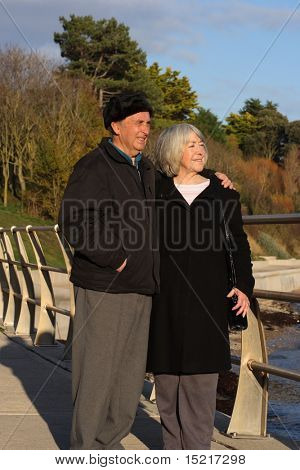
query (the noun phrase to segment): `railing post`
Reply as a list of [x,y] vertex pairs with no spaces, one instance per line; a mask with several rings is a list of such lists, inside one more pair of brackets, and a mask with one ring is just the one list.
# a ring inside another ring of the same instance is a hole
[[35,299],[34,285],[31,272],[31,268],[24,265],[29,262],[29,260],[21,234],[17,229],[18,228],[12,225],[11,229],[16,245],[20,258],[22,272],[21,270],[18,274],[22,275],[21,282],[22,301],[20,315],[18,320],[16,324],[16,335],[29,335],[33,333],[34,329],[35,308],[35,304],[28,303],[28,298]]
[[235,438],[258,438],[267,437],[266,432],[268,400],[268,374],[251,371],[249,367],[249,361],[253,360],[259,362],[267,363],[268,361],[264,331],[260,316],[259,306],[257,300],[253,299],[248,315],[248,328],[242,332],[242,342],[241,361],[238,387],[233,411],[229,426],[227,430],[227,434]]
[[13,250],[9,236],[6,232],[0,232],[3,257],[5,259],[8,261],[7,265],[7,269],[5,268],[5,273],[9,291],[8,294],[8,300],[6,310],[3,317],[3,321],[4,325],[11,326],[15,329],[15,326],[18,321],[21,307],[21,303],[20,299],[15,296],[15,294],[21,295],[21,290],[16,266],[9,261],[15,261]]
[[[0,274],[1,296],[1,306],[0,319],[3,324],[5,318],[8,307],[9,299],[9,285],[8,281],[9,275],[9,268],[7,263],[1,261],[0,266]],[[3,235],[2,228],[0,228],[0,256],[2,260],[6,259],[5,252],[5,248],[3,244]]]
[[36,232],[32,230],[32,226],[28,225],[26,228],[27,233],[31,242],[36,259],[39,273],[41,297],[40,306],[40,313],[36,337],[35,338],[35,345],[45,345],[49,346],[55,344],[55,323],[56,317],[54,312],[46,307],[48,305],[55,305],[54,295],[52,283],[49,272],[41,268],[47,264],[39,238]]
[[57,223],[54,228],[57,239],[62,252],[67,272],[68,278],[69,291],[70,299],[70,321],[69,325],[68,334],[65,347],[64,359],[71,359],[71,351],[73,335],[73,326],[75,311],[75,302],[74,289],[72,284],[69,280],[71,273],[72,266],[71,266],[73,255],[69,246],[69,245],[65,246],[65,241]]

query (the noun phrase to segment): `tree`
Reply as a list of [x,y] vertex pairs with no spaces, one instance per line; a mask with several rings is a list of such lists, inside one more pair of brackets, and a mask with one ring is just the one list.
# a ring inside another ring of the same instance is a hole
[[256,98],[250,98],[245,101],[244,106],[240,109],[239,114],[244,115],[242,114],[248,113],[252,115],[252,116],[256,116],[264,107],[260,100]]
[[286,152],[284,144],[287,140],[287,133],[288,119],[276,109],[279,106],[271,101],[266,101],[264,106],[259,99],[252,98],[245,101],[245,103],[239,114],[231,113],[226,119],[227,123],[226,130],[227,134],[233,134],[237,136],[241,150],[246,158],[258,155],[273,160],[282,161]]
[[180,72],[167,67],[164,73],[161,67],[155,62],[148,68],[151,79],[161,91],[163,96],[163,102],[160,108],[157,111],[156,118],[174,121],[181,121],[194,118],[194,110],[197,106],[197,94],[191,88],[189,80],[186,76],[180,77]]
[[69,76],[58,72],[42,55],[30,54],[19,48],[8,48],[0,52],[0,163],[2,171],[3,203],[7,205],[10,193],[22,201],[22,206],[37,215],[55,218],[64,187],[74,164],[82,155],[95,146],[99,138],[104,131],[97,101],[94,95],[89,81]]
[[94,20],[92,16],[81,16],[71,15],[69,20],[64,17],[59,18],[64,31],[62,33],[54,32],[54,41],[61,47],[61,55],[68,60],[65,68],[78,75],[89,77],[93,85],[95,91],[99,97],[101,107],[103,104],[103,94],[104,92],[104,99],[107,94],[120,91],[127,87],[126,73],[133,68],[140,66],[146,67],[146,54],[138,46],[137,42],[131,39],[129,33],[129,29],[124,23],[118,23],[115,18],[108,19]]
[[296,145],[291,145],[289,151],[285,160],[284,173],[284,193],[292,198],[295,205],[296,210],[299,211],[300,209],[300,156],[299,147]]
[[191,123],[201,130],[205,136],[209,140],[211,138],[216,141],[223,143],[225,143],[226,139],[226,135],[223,124],[219,120],[217,116],[208,109],[202,108],[204,107],[199,107],[195,115],[194,119],[191,120]]
[[134,92],[137,91],[143,91],[146,95],[154,109],[155,112],[154,117],[161,110],[163,103],[163,93],[155,81],[153,81],[150,73],[148,69],[143,66],[135,66],[126,72],[125,77],[126,82],[127,80],[126,89],[128,91]]
[[295,144],[299,146],[300,144],[300,120],[295,120],[297,121],[293,121],[288,124],[287,129],[288,142],[291,144]]
[[234,134],[238,137],[241,143],[244,135],[247,135],[257,130],[257,119],[253,115],[248,112],[241,114],[231,113],[226,119],[227,122],[226,131],[229,134]]
[[[34,111],[35,103],[34,95],[48,83],[52,72],[52,62],[45,59],[45,57],[27,53],[18,47],[9,47],[0,51],[0,87],[1,91],[0,98],[0,150],[4,185],[3,190],[3,202],[6,207],[8,200],[8,191],[9,185],[14,196],[23,200],[26,190],[27,183],[26,174],[29,168],[33,166],[36,155],[35,135],[37,123],[37,117]],[[49,74],[44,72],[49,70]]]
[[257,118],[248,112],[246,111],[241,114],[232,113],[226,118],[227,124],[225,130],[228,135],[233,135],[237,138],[240,148],[245,156],[251,155],[256,153],[256,140],[255,136],[258,129]]
[[259,112],[257,116],[257,125],[258,131],[255,136],[257,140],[256,147],[257,153],[271,160],[272,160],[279,156],[282,149],[281,144],[286,138],[286,130],[288,123],[287,117],[283,115],[274,107],[266,105],[264,109]]
[[61,75],[57,75],[56,80],[57,87],[52,83],[42,95],[38,97],[40,110],[38,128],[37,156],[33,174],[30,180],[30,195],[28,199],[29,204],[40,205],[40,214],[48,218],[56,218],[62,195],[73,166],[80,157],[96,146],[99,136],[104,133],[103,125],[97,102],[92,90],[90,82],[85,80]]

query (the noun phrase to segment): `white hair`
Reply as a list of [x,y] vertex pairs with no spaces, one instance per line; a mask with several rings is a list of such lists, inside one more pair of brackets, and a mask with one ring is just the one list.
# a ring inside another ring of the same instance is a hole
[[182,155],[185,147],[190,139],[191,133],[195,133],[200,138],[204,145],[205,149],[205,157],[204,164],[206,164],[208,157],[208,152],[204,137],[201,131],[193,125],[185,123],[180,124],[176,124],[164,130],[159,136],[155,147],[154,158],[156,167],[168,176],[177,176],[179,172]]

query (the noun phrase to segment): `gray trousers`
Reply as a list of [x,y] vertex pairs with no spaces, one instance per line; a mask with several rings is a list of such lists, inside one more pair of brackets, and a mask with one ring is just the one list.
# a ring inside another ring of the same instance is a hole
[[74,405],[71,436],[71,449],[83,449],[87,450],[102,449],[122,449],[121,441],[129,432],[133,423],[142,389],[145,373],[149,324],[152,300],[150,296],[131,293],[125,294],[113,294],[83,289],[75,286],[76,309],[75,313],[72,352],[72,396]]
[[164,445],[164,449],[173,450],[177,449],[196,450],[196,449],[207,450],[211,449],[211,440],[213,432],[214,420],[216,405],[216,392],[218,380],[218,373],[211,374],[177,375],[160,374],[155,376],[156,400],[161,419],[163,437]]

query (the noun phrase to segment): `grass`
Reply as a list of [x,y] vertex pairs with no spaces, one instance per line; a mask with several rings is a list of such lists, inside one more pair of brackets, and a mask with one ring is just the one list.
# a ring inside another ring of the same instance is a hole
[[[28,225],[37,226],[53,226],[56,224],[52,221],[46,220],[39,218],[30,216],[19,211],[21,209],[14,205],[10,205],[6,208],[2,205],[0,205],[0,227],[9,228],[12,226],[23,227]],[[38,232],[38,235],[41,242],[47,263],[52,266],[61,267],[65,267],[63,257],[54,232]],[[22,233],[22,237],[28,256],[29,262],[36,263],[36,261],[30,240],[26,233]],[[16,259],[19,260],[17,249],[13,237],[9,235]]]
[[260,231],[257,241],[267,255],[275,256],[279,259],[287,259],[291,258],[290,254],[289,254],[284,246],[279,241],[274,239],[270,234]]

